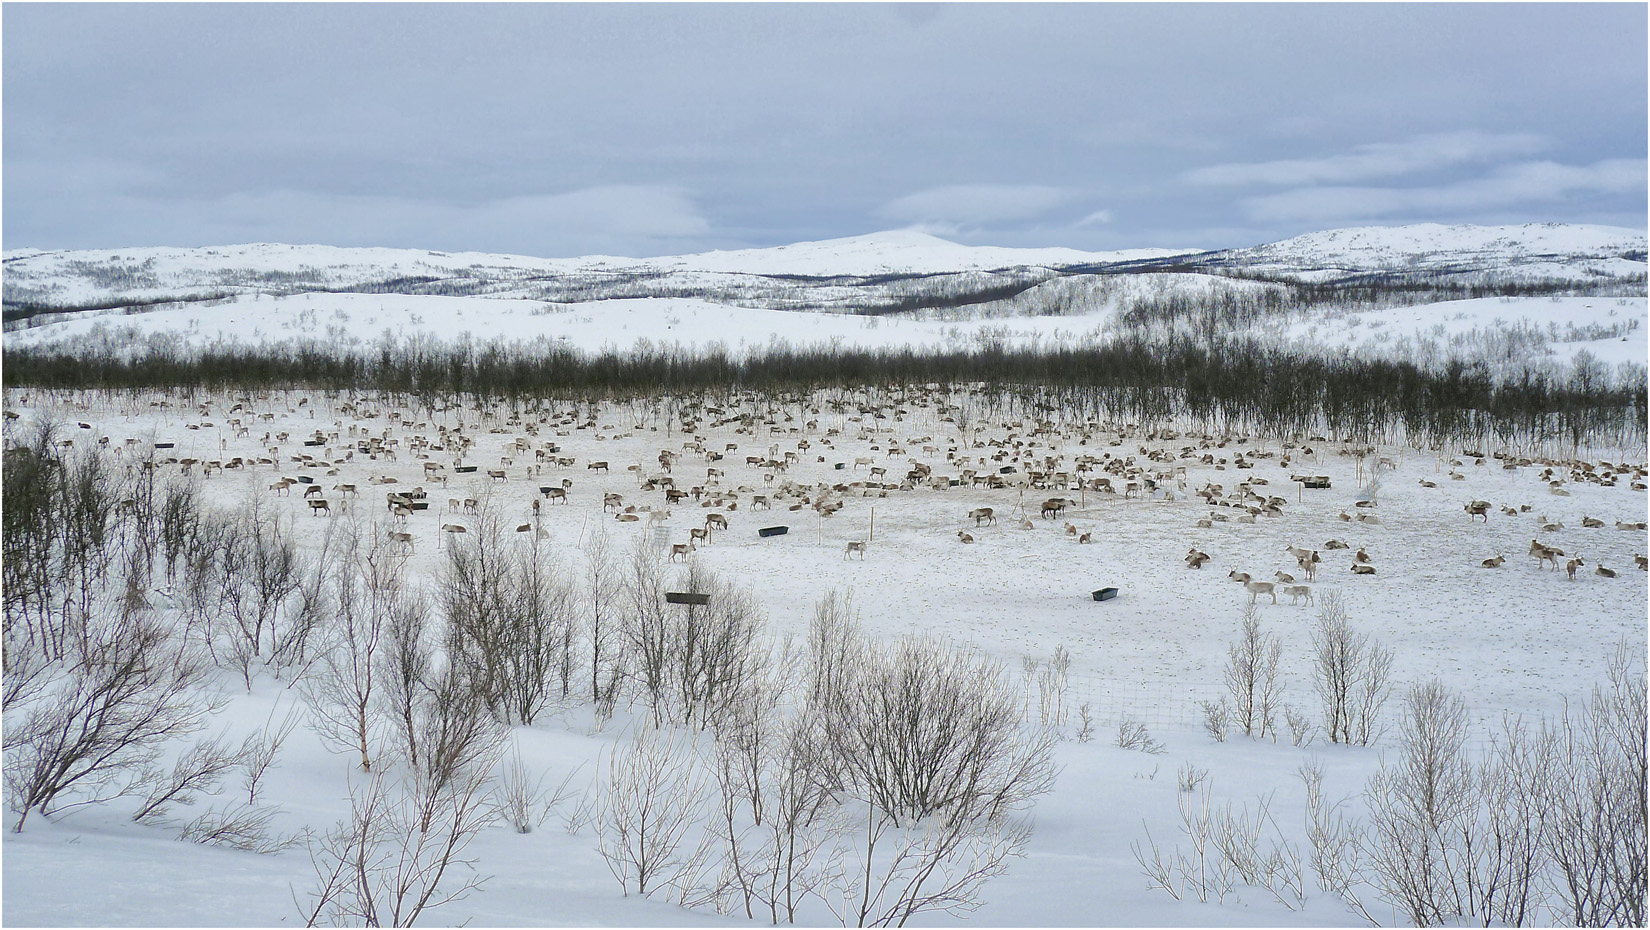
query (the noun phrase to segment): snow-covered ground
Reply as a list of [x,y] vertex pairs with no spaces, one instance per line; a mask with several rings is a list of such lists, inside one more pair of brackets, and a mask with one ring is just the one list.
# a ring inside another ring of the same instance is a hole
[[[1037,504],[1054,492],[949,488],[845,496],[841,512],[750,511],[750,497],[771,487],[743,455],[812,443],[784,477],[802,484],[866,481],[865,457],[899,477],[911,458],[955,477],[963,466],[945,458],[961,437],[935,408],[910,399],[872,435],[865,421],[825,409],[812,431],[748,434],[702,425],[706,449],[727,449],[725,487],[748,487],[699,562],[752,591],[774,638],[801,633],[823,594],[850,590],[867,631],[882,639],[919,631],[980,648],[1014,671],[1064,649],[1072,658],[1067,708],[1087,705],[1097,724],[1093,740],[1061,743],[1059,785],[1039,802],[1028,855],[986,886],[975,921],[990,925],[1358,925],[1359,917],[1310,881],[1299,911],[1249,887],[1218,902],[1176,901],[1149,886],[1130,848],[1147,831],[1165,847],[1176,840],[1179,767],[1208,769],[1215,802],[1249,803],[1268,792],[1290,842],[1303,845],[1301,764],[1322,764],[1329,798],[1358,795],[1392,741],[1365,748],[1213,739],[1203,730],[1200,702],[1213,699],[1248,596],[1227,574],[1298,572],[1287,545],[1320,549],[1324,560],[1313,591],[1340,593],[1353,624],[1393,651],[1396,689],[1437,677],[1467,700],[1481,748],[1503,714],[1554,715],[1600,680],[1615,643],[1646,652],[1647,581],[1632,558],[1649,550],[1645,531],[1614,528],[1646,519],[1646,499],[1624,472],[1613,486],[1573,479],[1555,496],[1535,464],[1506,471],[1497,459],[1385,449],[1376,524],[1345,521],[1367,476],[1331,442],[1282,464],[1278,445],[1236,438],[1179,459],[1200,437],[1036,436],[1013,430],[1032,455],[1137,457],[1161,447],[1188,471],[1172,502],[1079,491],[1063,520],[1041,520]],[[7,346],[55,344],[82,352],[139,345],[300,342],[367,351],[381,339],[540,343],[592,352],[645,346],[754,352],[774,345],[965,348],[981,344],[1067,346],[1102,337],[1126,296],[1265,285],[1200,274],[1161,272],[1105,279],[1104,294],[1072,315],[948,321],[763,310],[683,296],[555,303],[518,296],[545,275],[662,274],[712,284],[747,275],[876,275],[1102,263],[1178,254],[1166,249],[1111,253],[970,248],[911,232],[669,259],[554,259],[277,245],[6,254],[6,284],[58,302],[230,293],[230,298],[133,312],[88,312],[5,333]],[[301,848],[267,856],[176,842],[174,830],[131,823],[129,803],[116,801],[4,834],[0,897],[7,923],[26,925],[271,925],[293,922],[315,878]],[[425,484],[433,505],[410,518],[412,579],[430,584],[444,556],[439,524],[475,519],[446,511],[449,500],[484,500],[508,526],[532,522],[537,487],[572,479],[570,504],[541,508],[547,546],[576,571],[598,527],[620,542],[657,541],[648,522],[620,523],[601,504],[608,491],[635,505],[664,506],[625,466],[651,464],[685,438],[654,415],[608,406],[591,429],[539,430],[577,464],[529,476],[519,457],[502,483],[456,473],[444,487],[426,481],[420,460],[354,457],[315,477],[336,509],[342,483],[362,489],[349,505],[362,519],[383,520],[383,491]],[[1483,299],[1272,320],[1262,334],[1320,351],[1491,358],[1504,345],[1566,367],[1583,348],[1606,365],[1646,362],[1645,297]],[[151,395],[77,400],[11,388],[4,397],[14,431],[45,415],[80,437],[175,443],[176,458],[255,458],[280,445],[280,464],[223,472],[201,482],[209,503],[229,510],[256,496],[310,546],[331,519],[268,489],[312,430],[383,432],[386,418],[359,419],[319,392],[257,398],[247,437],[225,427],[232,398],[217,397],[208,416],[150,405]],[[485,886],[423,922],[487,925],[728,925],[747,921],[620,894],[587,824],[570,833],[556,816],[527,836],[494,825],[471,848]],[[1643,231],[1572,227],[1339,230],[1251,251],[1250,268],[1288,272],[1437,267],[1465,260],[1582,278],[1588,265],[1642,275]],[[352,762],[300,727],[288,743],[266,789],[280,832],[323,831],[347,814]],[[587,706],[572,706],[512,735],[527,765],[580,793],[624,729],[625,713],[598,730]],[[1319,720],[1308,656],[1315,608],[1259,598],[1264,627],[1282,639],[1286,703]],[[399,277],[466,275],[500,284],[488,297],[274,292],[285,274],[339,287]],[[229,676],[222,726],[237,738],[302,705],[297,693],[266,674],[248,692]],[[479,441],[468,461],[493,468],[519,433],[493,415],[408,409],[398,437],[462,424]],[[1232,490],[1244,479],[1288,501],[1282,516],[1196,525],[1216,509],[1189,493],[1211,482]],[[1586,559],[1574,580],[1525,556],[1534,538]],[[1144,723],[1167,750],[1153,756],[1113,744],[1124,717]],[[710,510],[691,501],[674,506],[663,541],[681,544]],[[1645,464],[1643,449],[1583,451],[1595,462]],[[1367,550],[1378,574],[1353,576],[1350,551]],[[1329,475],[1331,489],[1301,490],[1293,473]],[[1496,504],[1485,524],[1462,511],[1472,498]],[[696,483],[709,463],[690,455],[676,470]],[[997,524],[975,527],[968,510],[995,507]],[[1213,557],[1196,572],[1181,561],[1191,546]],[[980,441],[1009,435],[1005,424],[981,422]],[[846,542],[868,541],[865,560],[844,558]],[[810,904],[805,923],[832,923],[829,912]],[[1237,451],[1272,453],[1239,470]],[[1117,599],[1093,601],[1100,586],[1119,587]],[[778,524],[790,532],[762,539],[756,528]]]
[[[1219,905],[1177,902],[1149,888],[1129,848],[1149,828],[1160,844],[1175,839],[1178,766],[1207,768],[1216,799],[1245,803],[1274,790],[1279,821],[1296,830],[1303,794],[1295,769],[1313,759],[1323,763],[1330,797],[1357,794],[1384,749],[1210,739],[1201,729],[1198,702],[1218,696],[1221,671],[1247,597],[1227,572],[1296,571],[1288,544],[1324,550],[1315,592],[1340,591],[1354,624],[1394,651],[1397,688],[1437,677],[1464,696],[1481,728],[1510,714],[1554,714],[1601,678],[1613,643],[1646,650],[1647,586],[1631,557],[1646,550],[1646,534],[1613,526],[1646,519],[1643,491],[1571,481],[1568,496],[1551,495],[1536,466],[1504,471],[1494,458],[1454,466],[1433,456],[1385,450],[1397,467],[1382,472],[1378,525],[1343,522],[1338,514],[1354,511],[1357,464],[1331,444],[1284,467],[1275,456],[1237,470],[1236,451],[1282,451],[1252,440],[1209,448],[1216,465],[1185,459],[1188,489],[1265,478],[1261,491],[1288,498],[1284,516],[1195,527],[1212,509],[1196,497],[1148,501],[1082,491],[1066,519],[1095,540],[1084,546],[1035,511],[1045,492],[972,489],[890,491],[886,497],[846,497],[843,510],[826,519],[809,510],[750,512],[748,491],[699,561],[753,591],[774,636],[800,633],[824,592],[850,590],[868,631],[882,638],[919,630],[980,647],[1013,669],[1064,648],[1073,658],[1068,708],[1087,703],[1099,724],[1093,741],[1062,743],[1059,787],[1036,806],[1037,830],[1025,858],[987,886],[976,920],[989,925],[1346,925],[1358,922],[1334,896],[1315,890],[1298,912],[1251,888]],[[5,834],[3,891],[10,924],[272,925],[293,920],[314,876],[301,849],[267,857],[177,843],[167,829],[130,824],[120,803],[75,811],[56,824],[35,817],[21,835]],[[598,526],[622,542],[651,537],[648,522],[620,523],[602,509],[603,492],[620,492],[629,503],[664,506],[659,492],[641,492],[628,464],[649,464],[683,439],[628,409],[605,409],[597,427],[552,437],[578,464],[528,477],[518,459],[503,483],[463,474],[430,489],[432,510],[411,517],[413,578],[428,582],[442,559],[438,525],[474,519],[442,512],[449,498],[486,500],[508,524],[530,521],[538,485],[573,479],[570,505],[543,507],[541,518],[555,552],[575,569]],[[687,925],[744,922],[623,896],[598,855],[590,826],[570,835],[556,819],[525,837],[496,825],[472,847],[487,885],[426,922],[488,925]],[[240,440],[224,427],[225,398],[207,418],[148,406],[148,397],[101,399],[85,406],[12,390],[5,405],[28,418],[43,414],[92,427],[74,435],[175,442],[174,455],[210,459],[263,454],[261,433],[323,429],[384,428],[384,419],[354,421],[323,395],[276,396],[255,406],[275,416]],[[813,432],[750,437],[726,427],[702,430],[708,449],[740,444],[723,462],[726,486],[767,487],[742,455],[809,437],[813,445],[786,477],[801,483],[865,480],[859,456],[902,470],[908,457],[956,475],[944,458],[957,433],[934,409],[907,402],[908,415],[861,439],[860,424],[826,411]],[[267,788],[282,830],[324,829],[346,814],[351,763],[299,729]],[[578,707],[513,734],[529,766],[582,788],[624,721],[592,734],[588,709]],[[267,485],[294,465],[225,472],[202,483],[211,502],[227,509],[258,495],[304,540],[316,540],[329,518],[311,517],[301,498],[271,495]],[[1308,672],[1312,608],[1262,599],[1264,627],[1282,637],[1287,702],[1318,717]],[[317,483],[357,483],[361,515],[382,520],[377,477],[426,486],[420,461],[355,458]],[[283,684],[263,676],[248,695],[226,678],[234,699],[222,720],[234,734],[247,731],[300,702]],[[1138,455],[1141,445],[1177,451],[1197,438],[1152,443],[1100,434],[1082,446],[1073,438],[1036,437],[1033,455]],[[515,437],[466,412],[465,431],[480,438],[468,460],[491,467]],[[1587,559],[1573,582],[1523,555],[1534,537]],[[1124,714],[1145,723],[1168,751],[1156,757],[1112,745]],[[681,543],[709,510],[686,503],[674,507],[667,537]],[[1322,549],[1331,537],[1368,550],[1379,573],[1354,577],[1349,552]],[[1461,507],[1472,498],[1533,510],[1476,522]],[[1328,474],[1332,489],[1304,491],[1287,479],[1292,471]],[[1187,570],[1180,558],[1193,545],[1214,557],[1202,571]],[[964,515],[979,505],[997,509],[998,525],[977,527]],[[848,540],[869,540],[866,560],[843,558]],[[1116,600],[1093,602],[1089,592],[1107,584],[1122,589]],[[757,527],[785,523],[789,534],[761,539]],[[697,477],[700,462],[685,457],[677,473]],[[1496,571],[1478,565],[1499,552],[1509,561]],[[1599,457],[1644,462],[1644,450]],[[459,420],[437,412],[423,431]],[[1614,580],[1591,574],[1598,563],[1619,571]],[[1604,529],[1582,529],[1584,515],[1604,520]],[[597,459],[611,462],[609,474],[583,467]],[[887,455],[897,437],[908,454]],[[1016,523],[1023,503],[1032,528]],[[807,922],[831,922],[815,908]],[[981,439],[1007,434],[996,424]]]

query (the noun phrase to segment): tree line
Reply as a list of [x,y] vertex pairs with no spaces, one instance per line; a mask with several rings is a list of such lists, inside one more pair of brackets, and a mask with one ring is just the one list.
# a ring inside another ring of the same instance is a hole
[[806,347],[777,345],[738,356],[718,346],[703,350],[638,345],[634,350],[587,353],[550,343],[433,344],[426,341],[387,341],[361,354],[340,353],[322,344],[184,347],[151,345],[145,352],[72,352],[63,347],[5,347],[3,381],[7,388],[127,390],[302,390],[402,392],[429,400],[471,397],[521,402],[537,399],[604,400],[745,390],[773,394],[846,387],[908,387],[938,383],[1016,399],[1014,405],[1059,410],[1062,417],[1143,424],[1185,422],[1279,438],[1300,438],[1321,433],[1350,441],[1424,444],[1491,443],[1504,447],[1642,445],[1646,438],[1647,387],[1642,379],[1614,379],[1598,362],[1584,358],[1567,373],[1531,367],[1499,380],[1483,365],[1453,360],[1433,368],[1403,360],[1313,355],[1241,337],[1125,334],[1103,344],[1049,348],[1012,347],[997,339],[953,349]]

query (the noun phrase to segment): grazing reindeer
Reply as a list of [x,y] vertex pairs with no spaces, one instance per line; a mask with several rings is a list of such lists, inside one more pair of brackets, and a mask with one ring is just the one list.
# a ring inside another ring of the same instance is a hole
[[843,557],[846,559],[853,553],[858,552],[862,560],[864,559],[866,550],[866,543],[863,541],[851,541],[846,544]]
[[672,544],[670,553],[669,560],[674,561],[679,557],[684,560],[688,558],[692,549],[691,544]]
[[317,515],[324,513],[330,514],[329,502],[324,499],[313,499],[308,501],[312,514]]
[[714,513],[709,513],[704,520],[707,528],[713,528],[724,530],[728,530],[728,523],[726,519],[722,514]]
[[994,515],[994,509],[990,507],[983,507],[972,510],[968,513],[968,517],[976,520],[976,527],[980,526],[984,521],[994,525],[996,522]]
[[1290,596],[1292,605],[1297,604],[1303,597],[1306,605],[1310,606],[1313,602],[1312,592],[1310,587],[1305,585],[1291,585],[1283,588],[1281,592]]

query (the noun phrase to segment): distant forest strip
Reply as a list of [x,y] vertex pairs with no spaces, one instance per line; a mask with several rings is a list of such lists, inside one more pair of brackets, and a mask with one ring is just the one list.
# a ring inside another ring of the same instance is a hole
[[591,355],[560,347],[403,343],[356,356],[316,346],[210,347],[184,352],[153,349],[127,358],[111,353],[73,354],[59,348],[5,347],[1,357],[5,387],[161,391],[298,389],[401,393],[432,401],[465,396],[521,402],[539,399],[600,400],[745,391],[783,395],[835,388],[906,388],[935,383],[992,397],[1009,397],[1041,417],[1146,424],[1188,420],[1280,438],[1328,434],[1360,442],[1493,443],[1506,447],[1606,445],[1632,449],[1644,444],[1650,401],[1643,378],[1617,384],[1601,364],[1586,361],[1564,377],[1536,370],[1497,380],[1484,367],[1452,362],[1434,372],[1403,361],[1294,353],[1246,339],[1207,340],[1129,336],[1096,346],[1031,349],[992,345],[954,350],[777,347],[737,357],[715,349],[699,352],[647,348]]

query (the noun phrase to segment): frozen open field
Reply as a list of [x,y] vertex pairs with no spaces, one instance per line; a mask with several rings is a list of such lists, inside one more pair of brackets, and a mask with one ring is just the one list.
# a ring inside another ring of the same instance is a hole
[[[606,531],[618,542],[681,543],[714,512],[728,521],[693,558],[753,592],[775,637],[802,634],[820,595],[849,590],[868,632],[883,638],[919,631],[978,646],[1013,669],[1063,649],[1072,655],[1069,708],[1088,702],[1099,725],[1094,741],[1062,743],[1060,786],[1040,803],[1029,856],[984,889],[986,924],[1328,924],[1355,920],[1331,894],[1316,893],[1296,912],[1268,898],[1227,902],[1219,913],[1148,890],[1128,847],[1146,821],[1161,840],[1176,824],[1174,770],[1182,761],[1208,768],[1218,796],[1240,800],[1273,790],[1297,811],[1301,762],[1323,760],[1331,794],[1355,794],[1378,763],[1376,748],[1214,741],[1202,731],[1198,702],[1220,696],[1220,675],[1248,595],[1227,573],[1299,572],[1286,545],[1321,550],[1315,594],[1338,590],[1354,624],[1394,651],[1397,689],[1436,677],[1464,696],[1481,728],[1508,714],[1554,714],[1600,679],[1616,642],[1645,653],[1646,576],[1633,567],[1647,534],[1614,526],[1645,520],[1642,454],[1594,453],[1595,479],[1613,462],[1616,480],[1589,480],[1560,463],[1505,468],[1499,459],[1382,448],[1377,507],[1354,506],[1377,458],[1360,463],[1337,443],[1311,443],[1312,453],[1242,437],[1154,437],[1108,428],[1038,431],[1034,422],[976,417],[970,445],[929,397],[815,397],[811,404],[727,406],[722,426],[707,415],[690,438],[663,414],[637,406],[529,411],[417,408],[397,398],[331,398],[314,391],[248,399],[197,394],[207,407],[159,395],[73,399],[9,390],[13,431],[41,416],[57,421],[78,445],[107,437],[110,447],[207,462],[273,460],[216,472],[200,482],[211,503],[233,509],[254,496],[310,545],[330,520],[360,520],[411,533],[410,578],[429,585],[444,555],[442,525],[476,521],[448,503],[472,498],[510,526],[537,526],[554,555],[577,570],[592,534]],[[272,924],[291,919],[312,877],[301,849],[269,857],[176,844],[166,830],[130,824],[112,805],[5,836],[4,899],[9,923]],[[495,826],[476,845],[479,872],[497,877],[468,899],[438,911],[440,922],[491,924],[684,924],[719,918],[619,895],[590,838],[550,827],[525,837]],[[344,814],[349,763],[300,729],[270,788],[284,830],[322,829]],[[626,715],[593,735],[585,706],[515,733],[526,759],[556,781],[605,753]],[[1015,467],[1010,482],[1051,457],[1073,482],[1109,477],[1118,491],[898,487],[915,461],[948,478]],[[1286,702],[1317,716],[1309,670],[1311,608],[1259,597],[1264,625],[1282,639]],[[620,494],[626,507],[664,509],[664,492],[640,490],[664,449],[676,453],[675,484],[706,491],[671,506],[668,520],[621,522],[603,495]],[[230,729],[261,726],[273,705],[296,706],[297,695],[265,675],[224,714]],[[1211,505],[1193,492],[1218,483],[1229,496],[1246,479],[1258,495],[1283,498],[1282,513],[1239,523],[1243,508]],[[1145,722],[1170,751],[1157,758],[1112,745],[1122,715]],[[1533,538],[1586,559],[1574,580],[1525,556]],[[1123,494],[1130,467],[1185,473],[1164,483],[1174,497]],[[301,493],[269,490],[279,476],[311,477],[333,513],[314,516]],[[384,495],[422,486],[430,509],[393,522]],[[1059,519],[1043,519],[1038,509],[1051,496],[1074,500]],[[438,441],[445,426],[446,448],[417,455],[408,446],[415,435]],[[1353,576],[1351,551],[1365,548],[1378,573]],[[1327,475],[1331,488],[1303,490],[1290,474]],[[746,464],[789,452],[798,460],[784,470]],[[1462,510],[1474,498],[1492,502],[1487,524]],[[1192,546],[1213,557],[1194,572],[1181,559]],[[396,451],[372,457],[357,446],[372,436]],[[969,510],[993,507],[996,525],[976,526]],[[570,480],[565,506],[539,493]],[[1541,473],[1550,466],[1568,494],[1555,495]],[[864,559],[844,557],[848,541],[867,541]],[[1118,586],[1117,599],[1095,603],[1091,590]],[[758,527],[788,525],[786,535],[759,538]],[[425,461],[442,464],[446,482],[426,476]],[[1499,570],[1479,566],[1497,553],[1508,558]],[[1098,460],[1090,473],[1075,470],[1082,455]],[[769,496],[772,509],[753,510],[755,495]],[[841,501],[829,517],[810,505]],[[1376,513],[1378,525],[1340,517]],[[474,442],[458,456],[458,434]]]

